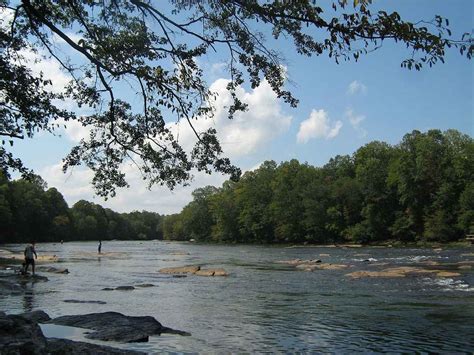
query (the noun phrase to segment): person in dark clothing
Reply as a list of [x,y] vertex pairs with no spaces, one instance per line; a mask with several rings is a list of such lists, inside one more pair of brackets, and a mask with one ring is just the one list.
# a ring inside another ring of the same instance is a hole
[[100,240],[99,239],[98,248],[98,254],[101,254],[101,250],[102,244]]
[[32,274],[35,275],[35,257],[37,260],[37,254],[35,248],[35,242],[33,242],[25,248],[24,253],[25,260],[24,273],[26,273],[28,269],[29,265],[33,266],[32,267]]

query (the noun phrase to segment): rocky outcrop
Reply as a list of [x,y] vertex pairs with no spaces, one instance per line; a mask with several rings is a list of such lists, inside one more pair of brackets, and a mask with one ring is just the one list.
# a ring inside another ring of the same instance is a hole
[[47,354],[47,342],[38,324],[30,320],[17,315],[7,315],[0,311],[0,354]]
[[84,300],[66,299],[68,300],[63,300],[63,302],[68,303],[72,303],[89,304],[106,304],[106,302],[104,301],[88,300]]
[[430,269],[418,267],[405,266],[401,267],[395,267],[384,269],[380,271],[356,271],[345,275],[354,279],[367,277],[371,277],[396,278],[410,276],[427,276],[444,277],[453,277],[460,276],[459,273],[436,269]]
[[45,312],[41,310],[36,310],[34,311],[28,312],[20,314],[18,316],[36,323],[44,323],[50,320],[51,320],[50,316]]
[[192,274],[199,276],[228,276],[228,274],[225,270],[221,268],[211,269],[203,269],[198,265],[193,265],[189,266],[165,268],[159,270],[160,273],[168,274],[172,274],[174,276]]
[[36,271],[43,272],[53,273],[62,274],[68,274],[69,272],[70,271],[66,268],[57,268],[48,266],[41,266],[36,268]]
[[129,355],[139,355],[144,353],[136,351],[123,350],[105,346],[73,341],[64,339],[46,338],[42,332],[37,322],[43,322],[50,317],[44,311],[35,311],[16,315],[7,315],[3,312],[0,312],[0,354],[19,355],[25,354],[32,355],[61,355],[65,354],[80,355],[106,354]]
[[65,339],[50,338],[46,340],[48,345],[47,347],[48,351],[47,354],[58,355],[68,354],[77,355],[144,355],[147,353],[137,351],[117,349],[112,347],[92,344],[84,342],[78,342]]
[[103,313],[94,313],[82,315],[75,315],[58,317],[48,322],[53,324],[69,326],[90,329],[95,331],[86,335],[87,338],[108,341],[112,340],[122,342],[147,342],[150,335],[159,335],[163,333],[169,333],[183,335],[191,335],[183,331],[175,330],[162,326],[156,319],[150,316],[144,316],[138,317],[128,316],[115,312],[105,312]]
[[349,265],[343,264],[319,263],[321,264],[300,264],[295,267],[299,269],[306,271],[325,270],[340,270],[345,269],[350,267]]
[[159,270],[160,273],[169,274],[193,274],[200,270],[200,266],[196,265],[192,265],[190,266],[164,268]]
[[28,275],[23,275],[16,273],[8,272],[10,273],[0,273],[0,295],[14,295],[23,294],[27,289],[24,285],[30,283],[43,282],[48,281],[48,278],[40,275],[34,275],[26,274]]
[[323,263],[320,259],[312,259],[308,260],[296,259],[290,260],[276,261],[279,263],[285,264],[293,266],[297,269],[306,271],[325,270],[341,270],[350,267],[350,265],[342,264]]
[[202,269],[196,272],[195,274],[199,276],[228,276],[227,272],[223,269],[219,268],[220,269]]
[[116,290],[121,291],[130,291],[135,289],[135,287],[133,286],[119,286],[115,288],[107,287],[106,287],[101,290],[106,291],[112,291]]

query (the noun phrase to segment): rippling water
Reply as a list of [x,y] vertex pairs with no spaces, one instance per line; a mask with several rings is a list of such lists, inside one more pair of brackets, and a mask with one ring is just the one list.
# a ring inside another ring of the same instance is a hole
[[[1,296],[0,309],[12,314],[41,308],[52,317],[70,314],[115,311],[130,315],[151,315],[168,327],[190,332],[192,336],[165,335],[150,337],[149,343],[131,344],[106,343],[112,346],[149,352],[212,353],[261,352],[470,352],[474,351],[474,270],[467,268],[459,271],[462,276],[454,278],[416,277],[351,279],[345,274],[359,270],[380,270],[390,266],[415,265],[423,266],[426,261],[437,261],[447,269],[457,268],[457,262],[473,262],[473,249],[450,249],[439,251],[433,249],[276,247],[206,245],[152,241],[142,242],[103,242],[104,256],[97,257],[95,243],[40,244],[36,247],[39,254],[55,254],[63,261],[52,266],[69,269],[69,275],[41,273],[49,278],[49,282],[26,284],[27,292],[20,296]],[[176,278],[156,272],[161,268],[186,265],[198,264],[204,267],[222,267],[229,273],[228,277],[202,277],[191,275],[185,278]],[[324,262],[352,265],[347,270],[316,270],[312,272],[299,271],[292,267],[275,261],[294,259],[320,259]],[[84,339],[81,331],[42,329],[47,333],[59,334],[72,339]],[[104,287],[135,286],[145,283],[155,286],[127,291],[102,291]],[[81,304],[63,302],[71,299],[89,301],[103,301],[107,304]],[[13,251],[23,250],[21,245],[7,245]]]

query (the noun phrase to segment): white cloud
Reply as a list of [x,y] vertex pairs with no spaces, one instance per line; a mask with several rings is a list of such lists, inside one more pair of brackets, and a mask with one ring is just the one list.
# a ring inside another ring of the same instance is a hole
[[332,124],[329,119],[327,113],[323,109],[317,110],[313,109],[308,119],[301,122],[299,130],[297,134],[297,143],[307,143],[310,139],[319,138],[331,139],[337,136],[343,124],[339,120]]
[[[226,91],[227,80],[220,79],[212,84],[210,90],[219,94],[213,104],[216,108],[213,118],[193,121],[194,126],[198,132],[202,132],[211,127],[217,128],[219,138],[226,156],[230,157],[234,162],[236,158],[253,153],[279,135],[287,131],[291,123],[292,118],[282,112],[279,102],[268,83],[264,81],[258,88],[248,92],[242,88],[238,88],[237,93],[238,97],[249,105],[247,112],[236,113],[234,120],[227,119],[227,108],[231,103],[231,95]],[[186,187],[178,186],[172,192],[165,186],[154,186],[151,191],[146,188],[146,184],[143,180],[137,168],[131,164],[123,164],[123,170],[130,185],[129,189],[121,189],[117,191],[117,196],[106,201],[99,197],[95,196],[91,183],[93,173],[84,167],[76,167],[71,173],[63,174],[60,163],[53,166],[47,167],[40,171],[41,176],[47,181],[50,187],[56,187],[63,195],[70,206],[79,200],[84,199],[95,202],[119,212],[125,212],[144,209],[164,214],[177,213],[192,199],[191,192],[197,188],[208,185],[221,186],[224,181],[228,179],[228,175],[196,173],[193,181]],[[189,151],[196,139],[187,122],[183,120],[177,124],[168,125],[175,135],[179,132],[179,141]],[[76,142],[87,136],[88,130],[77,122],[67,122],[66,133],[70,139]]]
[[227,66],[227,64],[223,62],[219,62],[221,63],[215,63],[211,65],[211,75],[215,77],[219,76],[223,76],[222,75],[225,70]]
[[356,80],[354,80],[354,81],[350,83],[348,87],[347,92],[350,95],[354,95],[360,93],[365,95],[367,92],[367,87],[362,83]]
[[1,8],[0,9],[0,29],[4,30],[9,30],[10,27],[14,17],[14,12],[12,9],[8,9],[8,8],[3,7]]
[[73,120],[66,121],[62,120],[58,120],[57,122],[60,126],[60,128],[65,134],[68,139],[73,142],[77,143],[81,141],[81,139],[85,139],[89,138],[90,130],[89,126],[83,126],[79,121]]
[[41,53],[35,53],[31,51],[27,50],[22,50],[20,53],[24,58],[28,66],[33,73],[37,75],[40,73],[44,74],[45,79],[49,79],[52,81],[53,85],[48,88],[53,92],[59,92],[63,91],[65,86],[69,83],[70,79],[66,74],[62,71],[60,66],[56,60],[51,58],[43,58]]
[[349,121],[351,125],[358,133],[361,138],[365,137],[367,135],[367,131],[362,127],[361,128],[361,123],[366,119],[366,115],[357,114],[351,109],[350,108],[346,110],[345,115],[345,116]]
[[[237,112],[232,120],[227,119],[227,109],[232,103],[232,98],[226,88],[228,81],[224,79],[218,79],[211,85],[210,90],[218,94],[215,100],[211,103],[215,108],[215,112],[213,118],[194,120],[193,125],[197,132],[203,132],[212,127],[217,130],[219,140],[226,156],[233,158],[241,157],[253,153],[281,134],[287,131],[291,123],[292,117],[284,114],[281,110],[281,106],[276,95],[272,90],[268,82],[263,81],[260,86],[247,93],[242,87],[237,88],[237,96],[244,102],[248,104],[248,110],[244,112]],[[196,141],[194,134],[186,121],[182,120],[179,124],[170,124],[169,127],[176,136],[179,132],[180,143],[189,151]]]

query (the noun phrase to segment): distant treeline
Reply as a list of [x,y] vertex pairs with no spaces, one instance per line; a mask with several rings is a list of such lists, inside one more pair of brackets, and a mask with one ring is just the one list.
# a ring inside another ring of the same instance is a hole
[[221,188],[209,186],[193,191],[193,200],[178,214],[166,216],[146,211],[120,214],[97,204],[81,200],[69,208],[62,195],[54,188],[47,189],[44,181],[38,176],[31,179],[10,181],[0,171],[0,242],[9,242],[77,240],[140,239],[194,240],[208,242],[273,243],[322,243],[351,242],[364,243],[397,240],[404,242],[422,241],[445,242],[454,241],[474,232],[474,139],[455,130],[445,131],[431,130],[426,133],[415,131],[405,136],[400,144],[393,146],[382,142],[374,141],[358,149],[353,155],[337,156],[322,167],[316,167],[293,160],[279,164],[267,160],[258,169],[245,173],[238,182],[226,181]]
[[423,241],[447,242],[457,240],[474,231],[474,143],[472,138],[454,130],[445,131],[431,130],[426,133],[415,131],[405,136],[400,144],[393,146],[382,142],[374,141],[358,149],[353,155],[337,156],[322,167],[316,167],[293,160],[278,165],[273,161],[266,161],[256,170],[245,173],[239,182],[226,181],[221,188],[209,186],[195,190],[193,194],[194,199],[178,214],[166,217],[163,222],[163,235],[165,239],[226,242],[261,243],[320,243],[351,242],[364,243],[396,240],[404,242]]
[[161,227],[162,217],[158,213],[146,212],[119,213],[82,199],[69,208],[62,195],[56,188],[46,188],[46,183],[37,175],[28,180],[22,180],[8,181],[5,174],[0,171],[0,243],[7,243],[37,241],[57,242],[62,241],[103,240],[118,239],[122,240],[139,239],[162,239]]

